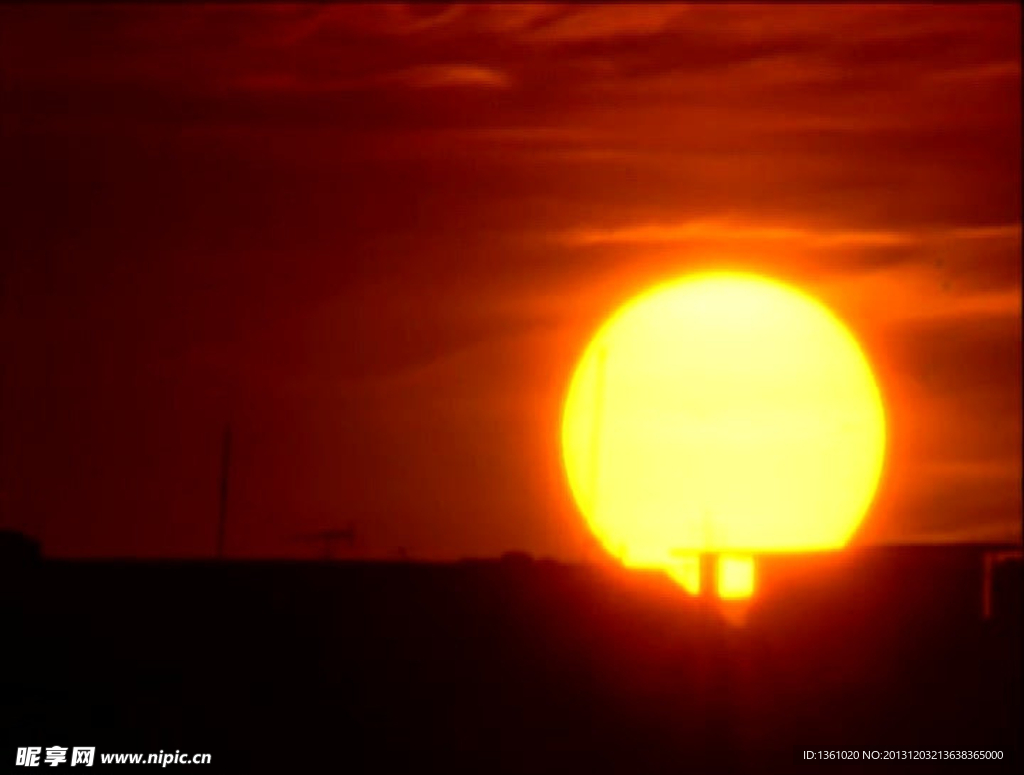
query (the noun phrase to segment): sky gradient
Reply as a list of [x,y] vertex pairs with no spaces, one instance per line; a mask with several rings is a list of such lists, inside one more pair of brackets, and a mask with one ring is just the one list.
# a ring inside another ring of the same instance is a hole
[[0,5],[0,149],[3,177],[0,427],[0,526],[34,532],[54,556],[203,556],[214,551],[222,428],[230,417],[235,439],[227,539],[229,556],[311,556],[300,534],[356,522],[360,555],[446,558],[520,550],[572,560],[598,552],[571,501],[558,450],[560,410],[575,362],[602,319],[637,291],[661,280],[709,267],[755,270],[795,284],[824,300],[857,334],[876,370],[889,416],[888,460],[876,503],[857,539],[866,543],[1021,540],[1021,212],[1020,12],[1019,5],[583,5],[75,6]]

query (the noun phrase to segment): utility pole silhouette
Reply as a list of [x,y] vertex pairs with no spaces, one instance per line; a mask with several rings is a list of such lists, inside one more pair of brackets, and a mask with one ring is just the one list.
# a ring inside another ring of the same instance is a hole
[[[595,385],[594,414],[591,432],[590,489],[592,515],[594,520],[598,522],[598,505],[600,462],[600,454],[605,384],[605,378],[607,355],[607,345],[600,349],[596,366]],[[623,549],[620,553],[620,560],[623,553]]]
[[223,559],[224,551],[225,529],[228,499],[228,482],[232,439],[230,422],[225,427],[223,441],[221,467],[220,491],[219,517],[217,538],[216,555],[218,559]]
[[705,605],[711,605],[716,595],[716,589],[718,578],[718,553],[713,549],[712,540],[712,526],[708,506],[703,506],[701,514],[701,537],[702,545],[699,554],[699,574],[700,596],[705,601]]

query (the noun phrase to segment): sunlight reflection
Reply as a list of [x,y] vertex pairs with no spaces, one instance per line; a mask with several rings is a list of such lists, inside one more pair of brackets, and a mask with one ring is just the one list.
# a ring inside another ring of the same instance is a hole
[[745,599],[751,597],[754,591],[755,583],[754,565],[753,558],[746,555],[724,555],[719,558],[717,573],[717,588],[718,596],[723,599]]

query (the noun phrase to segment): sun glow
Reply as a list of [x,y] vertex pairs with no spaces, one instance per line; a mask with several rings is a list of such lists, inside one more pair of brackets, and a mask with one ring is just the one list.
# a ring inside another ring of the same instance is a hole
[[750,552],[834,549],[846,544],[868,509],[881,475],[885,444],[885,420],[881,397],[866,357],[846,327],[823,304],[792,288],[754,274],[717,273],[698,275],[656,287],[626,303],[599,329],[577,366],[564,407],[562,427],[563,458],[574,499],[605,549],[631,567],[663,568],[691,593],[700,590],[699,554],[722,551],[717,563],[717,593],[724,598],[744,598],[754,591],[754,572]]
[[719,559],[717,579],[717,588],[718,596],[724,599],[742,599],[752,595],[754,588],[754,570],[753,559],[748,556],[725,555]]

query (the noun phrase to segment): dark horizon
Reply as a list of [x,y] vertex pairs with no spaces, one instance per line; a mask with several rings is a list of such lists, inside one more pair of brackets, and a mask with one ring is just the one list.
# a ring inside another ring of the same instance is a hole
[[[740,627],[716,607],[700,605],[664,576],[609,565],[584,567],[555,562],[494,561],[447,563],[260,561],[216,562],[57,560],[19,569],[1,564],[0,606],[13,634],[1,695],[16,715],[2,730],[5,758],[19,746],[88,745],[99,753],[175,751],[212,754],[211,772],[273,772],[340,761],[351,772],[395,772],[417,768],[496,772],[654,774],[683,765],[707,773],[830,772],[837,764],[800,759],[811,751],[976,751],[1001,757],[974,765],[992,772],[1016,772],[1021,755],[1021,561],[1003,566],[994,579],[992,614],[981,618],[979,554],[941,546],[935,551],[839,553],[828,559],[804,554],[775,558]],[[898,762],[916,772],[947,772],[950,761]],[[843,762],[847,771],[873,771],[878,761]]]

